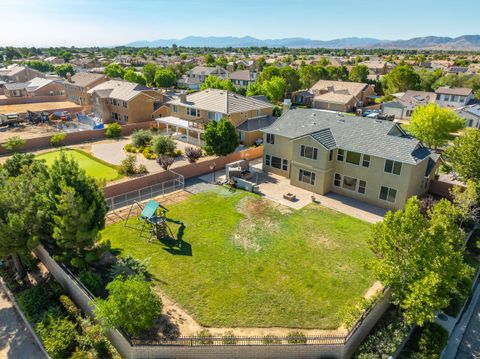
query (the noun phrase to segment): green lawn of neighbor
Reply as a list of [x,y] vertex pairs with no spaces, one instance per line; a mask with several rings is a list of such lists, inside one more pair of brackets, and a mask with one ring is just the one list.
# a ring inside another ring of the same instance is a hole
[[86,171],[87,175],[99,180],[111,181],[120,178],[116,166],[104,162],[90,155],[83,151],[75,149],[63,149],[45,153],[37,156],[35,158],[45,160],[47,165],[51,165],[55,159],[59,157],[62,151],[68,155],[66,156],[73,157],[77,161],[80,167]]
[[[180,225],[169,222],[174,234],[182,237],[183,242],[181,246],[169,241],[148,243],[148,234],[141,237],[138,230],[124,226],[123,221],[107,227],[102,233],[102,238],[110,240],[113,249],[118,249],[121,256],[130,255],[138,259],[147,261],[147,265],[156,282],[166,294],[178,302],[202,325],[215,327],[226,326],[269,327],[273,326],[332,329],[340,326],[339,310],[349,303],[357,302],[374,282],[372,274],[365,268],[365,263],[373,257],[364,240],[371,234],[371,225],[351,217],[312,204],[298,211],[286,209],[258,196],[241,191],[233,192],[221,188],[215,191],[193,195],[184,201],[169,207],[168,219],[182,221],[185,226],[182,232]],[[132,219],[129,224],[138,225],[138,219]]]

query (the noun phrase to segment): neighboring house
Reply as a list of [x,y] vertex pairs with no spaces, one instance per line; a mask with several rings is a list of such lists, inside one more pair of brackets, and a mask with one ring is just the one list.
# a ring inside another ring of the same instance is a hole
[[459,116],[465,119],[465,126],[468,127],[476,128],[480,129],[480,104],[473,104],[456,110]]
[[230,73],[231,72],[235,71],[235,69],[242,70],[255,70],[255,62],[252,60],[245,60],[241,59],[234,62],[229,62],[227,65],[227,69]]
[[314,96],[309,90],[301,90],[299,91],[295,91],[292,95],[292,103],[297,105],[312,106],[312,104]]
[[162,109],[163,95],[152,89],[142,85],[121,80],[109,80],[98,85],[87,91],[91,98],[92,112],[98,117],[102,118],[104,123],[115,121],[119,122],[123,124],[150,121],[157,117]]
[[172,100],[167,103],[170,108],[170,115],[190,122],[192,127],[203,128],[204,125],[211,121],[218,121],[222,118],[228,118],[234,125],[237,129],[241,143],[247,146],[253,145],[257,140],[262,138],[261,129],[271,124],[276,119],[272,117],[273,110],[273,106],[267,102],[257,99],[240,95],[229,91],[216,89],[208,89],[188,95],[182,93],[180,97]]
[[7,82],[18,82],[22,83],[27,82],[37,77],[44,78],[47,76],[43,73],[34,69],[30,68],[26,66],[15,65],[11,65],[7,67],[0,69],[0,80]]
[[53,96],[64,96],[65,93],[64,88],[63,81],[41,78],[37,77],[27,82],[23,82],[7,83],[4,86],[4,96],[7,98],[31,98]]
[[[376,95],[374,85],[362,83],[324,80],[320,80],[308,90],[313,94],[312,107],[319,109],[321,109],[344,112],[352,112],[357,108],[362,107],[372,102],[372,97]],[[292,100],[295,100],[296,92],[292,96]]]
[[59,57],[52,56],[44,59],[44,61],[50,64],[54,65],[58,65],[63,64],[65,63],[64,59]]
[[468,103],[474,99],[474,94],[472,89],[466,88],[439,87],[435,92],[436,94],[436,103],[443,107],[458,108],[470,104]]
[[255,72],[251,72],[250,70],[241,70],[230,73],[228,78],[232,81],[233,85],[237,88],[246,87],[251,83],[255,82],[257,75]]
[[92,88],[102,83],[107,81],[108,79],[105,75],[93,73],[81,72],[82,73],[77,73],[72,76],[67,76],[67,79],[64,84],[66,97],[73,102],[80,105],[85,106],[90,105],[90,94],[87,92]]
[[456,75],[461,74],[465,74],[469,72],[468,67],[454,66],[453,66],[448,69],[448,74],[454,74]]
[[229,72],[219,66],[213,67],[200,66],[196,66],[190,70],[177,81],[177,85],[180,87],[192,89],[199,89],[201,84],[203,83],[208,76],[215,76],[224,79],[228,78]]
[[439,161],[439,156],[423,145],[416,139],[409,136],[395,122],[337,114],[331,112],[312,109],[294,109],[286,112],[272,125],[264,130],[264,148],[263,169],[288,178],[291,184],[322,195],[331,191],[388,209],[400,209],[411,196],[424,194],[428,189]]
[[374,75],[379,76],[384,75],[388,73],[391,67],[391,65],[385,61],[375,60],[367,60],[369,61],[364,61],[359,64],[361,64],[367,66],[370,75]]
[[416,91],[411,90],[407,90],[402,96],[395,101],[386,102],[382,104],[382,113],[385,115],[393,115],[397,119],[410,119],[416,107],[426,105],[430,103],[435,103],[436,99],[436,94],[432,92]]

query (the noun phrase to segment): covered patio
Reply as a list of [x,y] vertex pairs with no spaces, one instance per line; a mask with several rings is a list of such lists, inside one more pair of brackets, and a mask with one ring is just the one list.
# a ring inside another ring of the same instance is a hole
[[155,118],[158,127],[165,127],[167,135],[179,141],[195,144],[199,146],[203,146],[203,142],[201,138],[201,134],[205,132],[201,127],[192,126],[192,122],[175,117],[171,116]]

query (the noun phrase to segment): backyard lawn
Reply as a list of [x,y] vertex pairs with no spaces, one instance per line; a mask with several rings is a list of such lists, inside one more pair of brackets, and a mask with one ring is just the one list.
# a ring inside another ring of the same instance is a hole
[[64,149],[60,150],[49,152],[36,156],[37,159],[42,159],[46,161],[47,165],[51,165],[55,159],[59,157],[61,151],[65,152],[69,157],[73,157],[78,163],[80,167],[85,170],[88,175],[98,180],[111,181],[120,178],[120,177],[115,166],[109,164],[97,159],[94,157],[80,150],[74,149]]
[[[174,234],[182,239],[181,245],[170,241],[148,243],[145,232],[141,238],[138,230],[124,227],[124,221],[107,227],[102,233],[102,238],[110,240],[113,249],[118,249],[121,255],[129,255],[147,262],[148,269],[164,292],[179,303],[202,325],[213,327],[287,327],[332,329],[340,326],[339,310],[349,303],[357,302],[374,282],[372,274],[365,268],[365,264],[372,256],[364,241],[371,233],[371,225],[351,217],[312,204],[301,210],[293,211],[255,195],[238,191],[233,193],[221,188],[212,192],[206,192],[190,196],[184,201],[170,207],[167,216],[171,220],[184,222],[183,228],[177,223],[169,222]],[[139,224],[134,218],[131,225]]]

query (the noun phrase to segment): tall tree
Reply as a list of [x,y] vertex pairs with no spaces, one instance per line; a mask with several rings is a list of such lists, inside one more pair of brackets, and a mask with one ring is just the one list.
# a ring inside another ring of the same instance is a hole
[[75,72],[73,66],[70,64],[63,64],[55,67],[55,73],[60,76],[66,78],[67,76],[67,74],[73,75]]
[[206,125],[204,134],[205,146],[205,151],[210,155],[214,154],[218,156],[225,156],[235,151],[235,150],[238,145],[239,141],[235,127],[229,119],[223,118],[218,122],[216,121],[212,121]]
[[118,64],[110,64],[106,66],[104,70],[105,75],[110,78],[118,78],[123,79],[123,78],[125,74],[125,69],[121,66]]
[[404,310],[404,316],[409,323],[416,323],[420,325],[435,320],[435,311],[441,310],[450,304],[451,298],[459,292],[461,283],[468,279],[470,273],[469,268],[463,261],[462,245],[465,235],[458,225],[457,221],[459,210],[450,202],[446,200],[439,201],[428,213],[427,218],[420,213],[420,202],[415,196],[407,201],[404,211],[400,210],[394,213],[388,212],[383,221],[375,225],[369,245],[377,257],[371,264],[375,276],[384,284],[391,288],[394,302]]
[[150,86],[152,86],[154,84],[156,72],[159,67],[158,66],[158,65],[151,63],[147,63],[149,64],[144,65],[142,69],[142,72],[146,80],[146,83]]
[[386,94],[392,94],[400,92],[404,92],[408,90],[417,90],[420,85],[420,77],[415,71],[412,66],[408,65],[400,65],[395,67],[392,71],[383,77],[383,87]]
[[353,66],[348,76],[349,80],[355,82],[359,82],[363,83],[366,82],[368,77],[369,71],[368,67],[366,65],[358,64],[354,66]]
[[286,83],[285,94],[285,95],[290,94],[294,91],[298,90],[300,87],[300,79],[298,74],[296,70],[290,66],[286,66],[280,69],[280,76],[284,78]]
[[411,134],[426,144],[430,147],[437,148],[446,145],[450,137],[450,134],[458,131],[464,127],[464,120],[460,118],[456,112],[448,108],[443,108],[433,103],[423,106],[418,106],[414,111],[408,130]]
[[215,76],[209,75],[201,85],[199,89],[204,90],[209,88],[216,89],[222,89],[234,92],[236,90],[231,80],[227,79],[222,79]]
[[282,100],[286,91],[286,82],[284,78],[279,76],[275,76],[268,80],[264,81],[262,84],[263,91],[271,102],[278,102]]
[[127,69],[124,75],[124,79],[129,82],[135,83],[143,85],[146,85],[146,80],[143,74],[136,72],[134,69],[130,68],[128,69]]
[[157,87],[164,88],[169,88],[174,86],[177,78],[176,75],[171,69],[167,68],[160,68],[156,70],[155,75],[154,82]]
[[465,134],[454,139],[452,145],[445,150],[443,156],[450,164],[454,172],[459,175],[462,180],[467,181],[469,180],[480,181],[480,130],[473,128],[466,128]]

